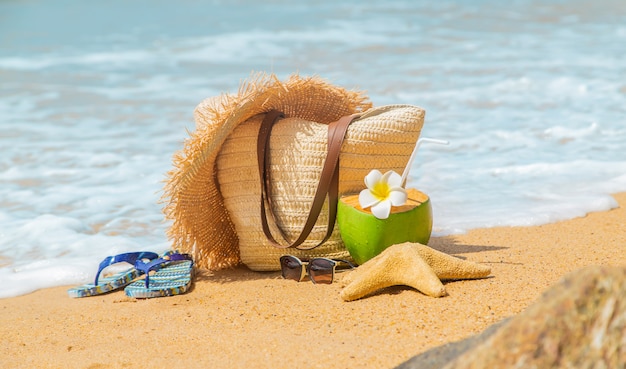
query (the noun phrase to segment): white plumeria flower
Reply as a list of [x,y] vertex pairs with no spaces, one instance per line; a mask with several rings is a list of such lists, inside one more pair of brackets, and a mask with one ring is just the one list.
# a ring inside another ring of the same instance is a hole
[[377,170],[372,170],[365,178],[366,189],[360,192],[359,197],[359,203],[361,207],[365,209],[370,207],[373,215],[380,219],[388,219],[391,210],[391,206],[400,206],[405,204],[407,200],[407,195],[406,191],[402,186],[402,177],[397,173],[393,171],[389,171],[384,174]]

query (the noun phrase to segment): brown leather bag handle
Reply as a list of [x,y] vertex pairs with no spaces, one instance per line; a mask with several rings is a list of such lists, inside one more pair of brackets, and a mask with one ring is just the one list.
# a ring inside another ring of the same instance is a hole
[[[339,157],[342,144],[349,125],[354,119],[359,118],[357,114],[343,117],[337,121],[330,123],[328,127],[328,153],[323,166],[320,179],[308,217],[300,234],[295,241],[287,245],[282,245],[277,242],[271,233],[267,219],[266,204],[272,217],[276,224],[276,218],[273,212],[271,193],[271,173],[269,165],[269,139],[273,125],[278,119],[284,117],[283,113],[273,110],[267,113],[261,124],[258,137],[257,150],[261,189],[261,220],[264,233],[268,240],[277,248],[295,248],[306,250],[314,248],[322,244],[329,239],[333,231],[337,213],[339,174]],[[313,228],[318,218],[327,195],[329,200],[329,217],[326,235],[323,240],[316,245],[308,248],[297,247],[306,240]],[[281,229],[282,238],[286,238]]]

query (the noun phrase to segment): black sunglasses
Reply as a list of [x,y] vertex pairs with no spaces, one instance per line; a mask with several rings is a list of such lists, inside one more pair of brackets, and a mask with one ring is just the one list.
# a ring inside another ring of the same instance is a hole
[[[346,260],[340,259],[316,258],[302,260],[297,257],[290,255],[282,255],[280,260],[282,275],[283,279],[290,279],[300,282],[307,272],[313,283],[330,284],[333,282],[336,267],[339,262],[345,263],[351,268],[355,268],[354,264]],[[304,266],[306,263],[306,269]]]

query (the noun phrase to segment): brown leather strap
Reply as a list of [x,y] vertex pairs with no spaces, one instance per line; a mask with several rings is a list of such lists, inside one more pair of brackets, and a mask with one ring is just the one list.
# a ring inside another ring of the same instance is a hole
[[[269,138],[274,124],[279,118],[284,118],[284,114],[276,110],[272,110],[267,112],[261,124],[259,131],[257,143],[257,152],[261,189],[261,214],[262,224],[264,232],[270,241],[277,242],[271,236],[267,223],[266,206],[265,208],[266,201],[270,211],[270,213],[274,222],[276,218],[273,212],[271,185],[271,171],[268,169],[270,164],[269,162],[270,142]],[[279,228],[282,237],[285,239],[283,231]]]
[[[286,248],[295,247],[301,249],[311,249],[326,242],[333,232],[337,211],[339,175],[339,157],[342,143],[349,125],[358,115],[346,116],[328,125],[328,153],[321,174],[320,179],[308,217],[300,234],[294,242],[283,245],[279,244],[271,234],[267,220],[266,204],[275,223],[276,218],[272,210],[271,189],[271,175],[269,159],[269,139],[273,125],[277,119],[283,117],[282,113],[273,110],[267,113],[260,127],[257,145],[257,150],[261,188],[261,220],[264,233],[269,241],[277,248]],[[329,218],[326,235],[323,240],[316,245],[308,248],[301,248],[297,247],[306,240],[313,228],[318,218],[327,195],[329,200]],[[286,239],[282,230],[281,235]]]

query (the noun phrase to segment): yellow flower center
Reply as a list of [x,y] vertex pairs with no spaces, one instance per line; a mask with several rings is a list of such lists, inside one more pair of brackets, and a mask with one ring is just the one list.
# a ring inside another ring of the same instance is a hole
[[388,198],[391,191],[390,190],[390,186],[385,182],[377,182],[373,187],[370,191],[371,191],[372,195],[380,201],[384,201]]

